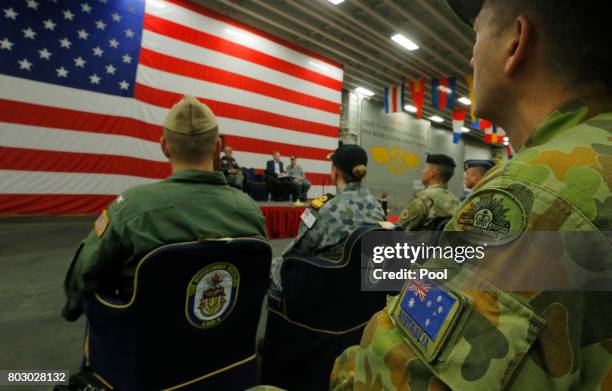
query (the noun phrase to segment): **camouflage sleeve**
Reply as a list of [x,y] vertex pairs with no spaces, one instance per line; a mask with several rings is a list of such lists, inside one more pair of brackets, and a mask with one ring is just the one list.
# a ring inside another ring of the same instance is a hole
[[298,251],[300,253],[306,255],[313,255],[321,242],[321,240],[324,235],[326,228],[325,224],[321,222],[322,215],[320,213],[312,227],[309,228],[304,222],[301,222],[297,237],[293,245],[292,250]]
[[429,208],[432,203],[430,199],[426,197],[417,197],[410,202],[402,212],[399,219],[397,223],[403,226],[405,230],[413,230],[421,226],[427,217]]
[[100,290],[109,280],[113,280],[119,275],[122,263],[130,254],[122,242],[122,232],[123,226],[119,211],[120,207],[115,201],[110,206],[101,213],[94,223],[94,228],[81,243],[75,254],[65,279],[64,286],[67,291],[92,292]]

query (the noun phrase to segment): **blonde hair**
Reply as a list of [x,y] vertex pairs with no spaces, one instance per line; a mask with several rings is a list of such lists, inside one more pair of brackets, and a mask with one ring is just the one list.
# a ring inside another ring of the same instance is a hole
[[353,167],[351,174],[345,172],[337,166],[336,167],[340,173],[345,182],[361,182],[364,177],[366,176],[367,172],[367,167],[362,164]]

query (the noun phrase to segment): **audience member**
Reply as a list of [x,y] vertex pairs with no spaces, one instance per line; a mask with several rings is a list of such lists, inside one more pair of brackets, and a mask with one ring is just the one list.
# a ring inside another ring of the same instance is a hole
[[459,203],[459,199],[447,189],[447,183],[454,174],[455,164],[452,158],[446,155],[440,154],[429,154],[426,159],[426,163],[422,173],[421,181],[426,188],[422,191],[416,193],[414,197],[408,204],[401,214],[398,223],[404,227],[407,231],[430,230],[434,230],[442,220],[450,217]]
[[263,216],[257,204],[247,195],[229,186],[223,174],[213,170],[213,159],[218,140],[218,128],[216,118],[210,109],[192,96],[184,96],[168,113],[163,126],[163,135],[160,140],[162,152],[170,161],[172,175],[163,181],[134,187],[121,194],[96,220],[93,231],[82,241],[67,273],[64,285],[68,300],[63,312],[65,318],[72,321],[78,318],[82,312],[80,298],[82,293],[109,292],[119,291],[123,299],[131,296],[135,268],[143,256],[154,249],[168,243],[198,240],[203,238],[267,236]]

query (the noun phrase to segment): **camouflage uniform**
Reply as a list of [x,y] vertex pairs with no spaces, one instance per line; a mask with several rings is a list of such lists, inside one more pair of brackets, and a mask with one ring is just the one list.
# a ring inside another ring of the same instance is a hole
[[[384,213],[379,203],[371,193],[361,184],[357,182],[350,182],[331,199],[318,208],[311,206],[310,209],[316,220],[310,229],[302,220],[299,227],[298,235],[283,253],[296,252],[306,255],[314,255],[333,259],[341,256],[344,242],[351,232],[358,227],[365,224],[375,224],[381,221],[386,221]],[[274,283],[277,287],[281,287],[280,274],[282,258],[278,257],[272,261],[272,275]]]
[[407,231],[421,230],[426,228],[438,219],[443,218],[447,218],[451,216],[459,204],[459,199],[452,193],[448,190],[446,185],[436,184],[428,187],[422,191],[418,192],[403,211],[397,223],[403,226]]
[[[471,310],[460,325],[454,324],[453,338],[448,339],[441,358],[431,362],[407,332],[403,332],[391,312],[405,293],[389,298],[386,308],[373,316],[364,333],[360,345],[349,348],[337,359],[332,375],[332,389],[337,390],[500,390],[612,390],[612,296],[607,292],[571,292],[549,291],[512,292],[490,289],[486,292],[457,289],[459,293],[469,297]],[[477,212],[494,204],[500,206],[491,217],[507,224],[510,233],[528,231],[552,231],[560,240],[547,244],[550,258],[573,261],[588,270],[610,270],[610,263],[598,264],[602,260],[581,256],[590,246],[570,242],[568,232],[588,232],[600,236],[605,255],[612,253],[610,242],[601,233],[612,230],[612,112],[595,115],[581,102],[571,102],[550,115],[530,137],[514,159],[496,167],[488,173],[476,192],[468,198],[446,227],[447,231],[470,231],[475,225]],[[513,247],[509,239],[501,248]],[[516,259],[522,255],[514,249]]]

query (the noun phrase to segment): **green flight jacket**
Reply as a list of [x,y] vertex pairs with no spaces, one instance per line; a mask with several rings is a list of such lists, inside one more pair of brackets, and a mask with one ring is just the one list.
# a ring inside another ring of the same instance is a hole
[[134,271],[140,259],[150,251],[165,244],[197,240],[204,238],[239,237],[267,237],[264,218],[256,202],[243,192],[229,186],[223,173],[190,169],[176,172],[166,179],[155,183],[134,187],[121,194],[99,217],[89,235],[81,242],[68,271],[64,284],[67,291],[91,292],[118,289],[130,291]]
[[[364,331],[360,345],[347,349],[337,358],[331,377],[332,390],[404,390],[416,391],[439,390],[481,391],[510,390],[612,390],[612,293],[608,291],[559,291],[551,290],[506,292],[491,286],[484,291],[463,289],[457,284],[456,292],[466,298],[470,311],[454,319],[446,326],[448,338],[440,340],[440,355],[436,357],[416,342],[419,333],[401,326],[409,321],[397,317],[397,302],[409,292],[405,288],[399,296],[389,298],[386,308],[374,315]],[[592,244],[571,240],[581,233],[588,233],[603,250],[600,254],[612,254],[612,246],[604,234],[612,230],[612,113],[591,113],[583,101],[569,102],[553,113],[538,127],[513,159],[489,171],[478,188],[460,207],[446,227],[445,231],[473,232],[484,231],[497,241],[496,254],[490,261],[496,262],[499,255],[508,252],[511,267],[501,277],[513,278],[513,267],[524,259],[557,261],[561,272],[566,264],[578,269],[609,272],[612,267],[609,256],[604,259],[585,256]],[[556,240],[545,243],[545,248],[516,248],[516,235],[526,231],[548,231]],[[537,274],[538,261],[523,266]],[[537,255],[535,259],[529,257],[531,250]]]

